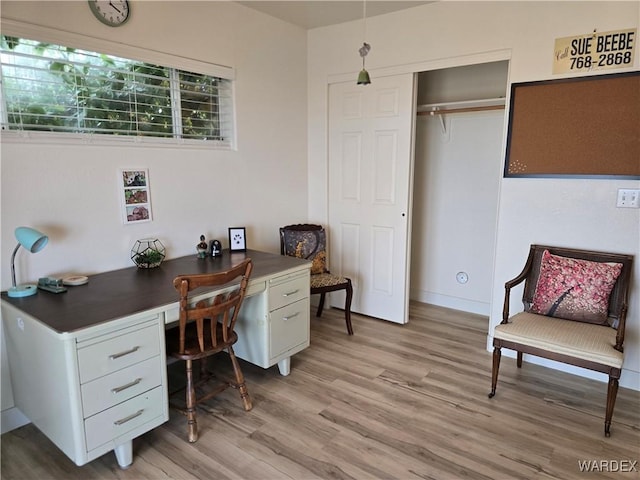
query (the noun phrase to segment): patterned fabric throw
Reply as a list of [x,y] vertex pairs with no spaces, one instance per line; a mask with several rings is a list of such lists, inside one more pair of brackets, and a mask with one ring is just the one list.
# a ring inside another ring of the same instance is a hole
[[326,261],[326,238],[324,230],[310,231],[306,231],[284,230],[284,247],[286,255],[307,259],[312,261],[311,274],[320,274],[327,272]]

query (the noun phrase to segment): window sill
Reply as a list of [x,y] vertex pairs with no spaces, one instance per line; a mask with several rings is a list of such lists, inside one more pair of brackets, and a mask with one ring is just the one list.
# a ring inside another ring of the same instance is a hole
[[83,134],[48,132],[3,130],[1,134],[2,142],[12,143],[84,145],[95,146],[111,146],[154,147],[189,149],[218,150],[235,150],[232,146],[222,142],[185,139],[142,137],[138,136]]

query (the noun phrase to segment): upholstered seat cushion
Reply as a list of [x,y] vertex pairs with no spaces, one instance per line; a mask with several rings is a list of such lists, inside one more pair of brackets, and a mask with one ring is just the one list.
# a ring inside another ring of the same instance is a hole
[[319,274],[312,274],[310,277],[310,285],[311,289],[320,288],[343,284],[347,283],[347,279],[343,277],[329,273],[321,273]]
[[575,321],[571,321],[525,312],[513,316],[507,324],[500,324],[495,328],[494,337],[500,339],[519,343],[549,351],[603,364],[618,368],[622,366],[623,354],[614,348],[616,341],[616,330],[608,326]]

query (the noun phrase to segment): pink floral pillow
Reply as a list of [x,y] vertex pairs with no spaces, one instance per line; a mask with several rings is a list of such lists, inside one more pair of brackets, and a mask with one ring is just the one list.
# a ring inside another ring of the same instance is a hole
[[539,277],[530,312],[548,316],[601,324],[607,324],[607,317],[610,294],[621,271],[623,265],[619,263],[604,263],[556,256],[545,250],[542,257]]

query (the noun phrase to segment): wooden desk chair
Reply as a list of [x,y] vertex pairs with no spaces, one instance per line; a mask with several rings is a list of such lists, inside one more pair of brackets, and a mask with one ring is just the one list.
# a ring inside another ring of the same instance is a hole
[[[491,393],[489,399],[495,395],[502,347],[517,351],[517,367],[521,368],[523,353],[538,356],[604,373],[609,376],[604,430],[606,437],[610,436],[610,428],[623,361],[623,347],[629,288],[633,259],[632,255],[619,254],[537,245],[531,245],[528,258],[522,272],[515,278],[505,283],[505,295],[502,322],[495,327]],[[511,288],[525,281],[523,295],[524,311],[510,317],[509,304]]]
[[280,238],[281,254],[311,260],[310,294],[321,294],[316,316],[320,317],[323,311],[326,293],[345,290],[346,294],[344,311],[348,334],[353,336],[353,329],[351,319],[351,304],[353,293],[352,283],[349,278],[332,274],[327,268],[326,253],[326,232],[322,226],[311,224],[299,224],[280,227]]
[[[230,386],[238,389],[246,411],[252,410],[252,403],[239,364],[232,347],[238,338],[234,328],[246,291],[252,268],[251,259],[246,259],[240,264],[226,271],[213,274],[182,275],[175,278],[173,284],[180,294],[179,319],[179,326],[166,331],[167,347],[170,355],[186,362],[186,408],[185,412],[188,419],[188,442],[195,442],[198,438],[198,429],[196,419],[196,406],[218,394]],[[200,389],[206,382],[214,377],[206,369],[207,358],[224,350],[228,351],[233,366],[235,378],[224,381],[200,396],[196,397],[196,388]],[[198,301],[194,306],[189,296],[190,292],[200,287],[214,287],[223,286],[234,280],[242,276],[239,287],[229,292],[218,295],[214,299]],[[194,382],[192,364],[194,360],[200,360],[200,374],[198,382]]]

